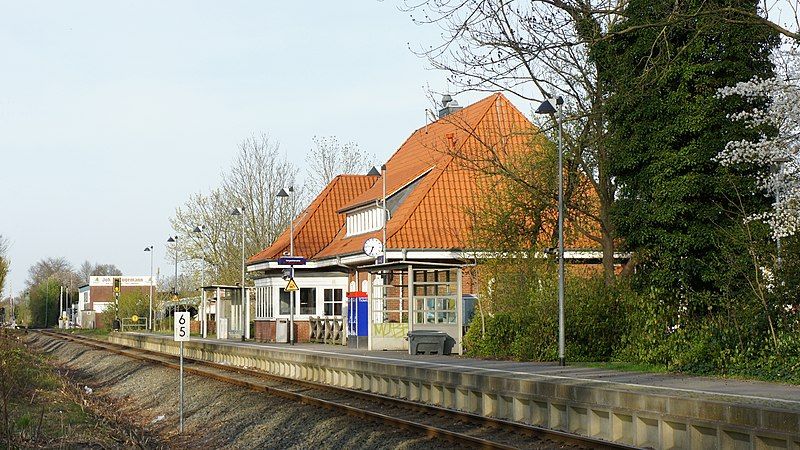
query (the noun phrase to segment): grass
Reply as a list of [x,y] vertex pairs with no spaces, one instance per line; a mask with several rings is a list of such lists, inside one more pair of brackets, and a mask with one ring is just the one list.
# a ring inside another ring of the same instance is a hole
[[5,332],[0,329],[0,401],[5,397],[8,425],[6,429],[6,414],[0,406],[0,446],[11,448],[54,448],[119,447],[119,443],[125,441],[124,430],[106,420],[92,408],[99,406],[98,400],[84,394],[82,387],[74,384],[57,369],[49,363],[49,359],[28,349],[23,340],[24,334],[20,332]]

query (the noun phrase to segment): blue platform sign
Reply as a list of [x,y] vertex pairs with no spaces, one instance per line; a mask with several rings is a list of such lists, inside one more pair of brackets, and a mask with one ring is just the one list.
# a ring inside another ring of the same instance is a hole
[[289,257],[282,257],[277,260],[278,265],[305,265],[307,261],[305,257],[295,256]]

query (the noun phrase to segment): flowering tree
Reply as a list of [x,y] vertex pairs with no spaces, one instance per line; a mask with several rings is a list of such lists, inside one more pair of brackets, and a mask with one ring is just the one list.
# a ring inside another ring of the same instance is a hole
[[785,52],[778,65],[779,74],[769,79],[754,79],[721,89],[719,95],[723,97],[739,95],[753,105],[751,109],[731,115],[731,119],[746,122],[751,128],[763,130],[757,140],[744,140],[728,142],[724,150],[716,157],[722,164],[731,165],[742,163],[755,164],[764,168],[757,179],[757,184],[766,194],[775,198],[771,210],[752,216],[751,220],[761,220],[770,226],[775,239],[791,236],[800,232],[800,65],[797,47]]

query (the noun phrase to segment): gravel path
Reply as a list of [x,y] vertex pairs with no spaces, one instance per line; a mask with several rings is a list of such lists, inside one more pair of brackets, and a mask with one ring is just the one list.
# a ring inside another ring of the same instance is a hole
[[109,398],[114,404],[121,405],[120,411],[131,419],[133,426],[144,429],[145,433],[156,435],[171,448],[264,448],[297,449],[306,448],[435,449],[462,448],[451,442],[431,439],[408,431],[343,415],[338,412],[318,408],[255,392],[220,382],[190,375],[185,377],[185,433],[178,435],[178,374],[175,370],[147,364],[121,356],[97,350],[75,343],[69,343],[38,335],[31,335],[30,344],[51,354],[59,365],[70,370],[70,377],[92,389],[92,394]]

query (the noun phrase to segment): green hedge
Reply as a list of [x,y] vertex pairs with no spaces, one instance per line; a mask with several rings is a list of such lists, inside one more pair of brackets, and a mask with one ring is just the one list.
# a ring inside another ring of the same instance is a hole
[[[674,305],[682,303],[669,301],[671,293],[657,291],[637,292],[623,279],[614,287],[605,287],[601,278],[587,278],[569,277],[565,292],[566,350],[568,361],[615,362],[660,368],[669,371],[697,374],[731,376],[800,383],[800,312],[786,305],[796,303],[796,291],[791,289],[778,290],[769,297],[769,313],[776,334],[773,339],[765,306],[745,293],[735,297],[717,296],[705,298],[691,298],[691,304],[708,305],[695,312]],[[557,287],[552,273],[532,271],[508,277],[495,284],[483,301],[485,325],[481,327],[480,312],[476,314],[465,338],[467,354],[476,357],[555,362],[558,358]]]

